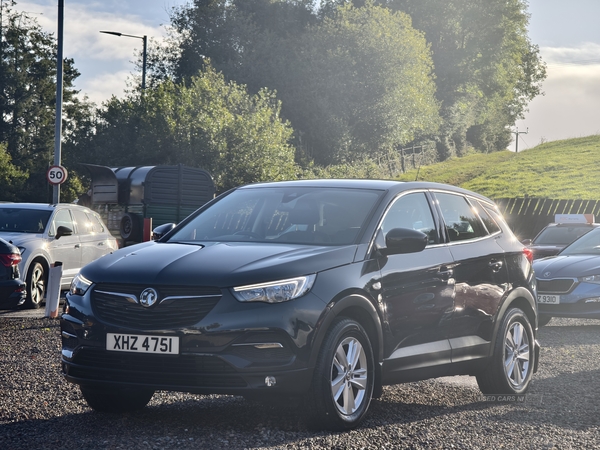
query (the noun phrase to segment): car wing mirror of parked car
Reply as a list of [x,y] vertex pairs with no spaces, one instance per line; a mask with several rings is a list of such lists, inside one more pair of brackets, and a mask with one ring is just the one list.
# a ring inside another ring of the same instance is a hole
[[[385,236],[385,246],[380,245],[376,245],[378,249],[382,254],[387,255],[413,253],[422,251],[426,246],[428,242],[428,236],[420,231],[406,228],[394,228],[387,232]],[[381,236],[377,236],[376,243],[381,243],[382,241]]]
[[58,239],[63,236],[69,236],[73,234],[73,230],[70,229],[70,228],[63,226],[59,226],[57,229],[55,238]]
[[173,229],[176,225],[173,223],[167,223],[162,225],[161,225],[154,228],[152,232],[152,240],[158,240]]

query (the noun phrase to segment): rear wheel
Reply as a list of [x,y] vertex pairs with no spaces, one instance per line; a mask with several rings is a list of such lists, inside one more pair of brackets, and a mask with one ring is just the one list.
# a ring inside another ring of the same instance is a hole
[[45,295],[47,277],[46,270],[42,264],[38,262],[34,262],[29,269],[27,275],[26,281],[27,297],[24,306],[33,309],[39,309],[42,303]]
[[326,336],[317,361],[311,391],[308,400],[310,419],[320,428],[335,430],[346,430],[354,428],[363,420],[372,398],[374,382],[374,359],[370,341],[367,334],[360,324],[348,318],[339,318],[333,324]]
[[91,408],[99,412],[119,413],[137,410],[145,407],[152,398],[154,391],[150,389],[133,388],[123,389],[111,387],[102,387],[80,386],[81,393],[88,404]]
[[492,358],[484,371],[476,377],[481,391],[485,394],[522,394],[527,390],[531,380],[535,363],[535,345],[532,328],[528,318],[523,311],[515,307],[507,311],[503,318],[497,335]]

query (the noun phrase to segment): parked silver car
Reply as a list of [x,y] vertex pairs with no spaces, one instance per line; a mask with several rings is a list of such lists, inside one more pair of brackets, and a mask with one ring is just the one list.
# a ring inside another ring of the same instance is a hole
[[44,299],[49,270],[55,262],[61,261],[63,269],[60,289],[68,289],[72,279],[76,276],[81,267],[118,248],[116,240],[109,232],[98,213],[87,208],[74,204],[1,203],[0,208],[0,237],[18,247],[23,258],[19,266],[19,271],[27,286],[27,295],[25,306],[31,308],[39,308]]

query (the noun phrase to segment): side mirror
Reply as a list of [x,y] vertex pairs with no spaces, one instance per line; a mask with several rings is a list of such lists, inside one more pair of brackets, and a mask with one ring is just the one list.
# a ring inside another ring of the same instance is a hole
[[154,228],[152,232],[152,240],[158,240],[173,229],[176,225],[173,223],[167,223],[162,225],[161,225]]
[[401,254],[414,253],[422,251],[426,246],[428,242],[428,237],[426,234],[416,230],[404,228],[395,228],[390,230],[385,237],[385,247],[379,249],[384,255]]
[[63,236],[70,236],[73,234],[73,230],[70,229],[70,228],[63,226],[59,226],[57,229],[55,239],[58,239]]

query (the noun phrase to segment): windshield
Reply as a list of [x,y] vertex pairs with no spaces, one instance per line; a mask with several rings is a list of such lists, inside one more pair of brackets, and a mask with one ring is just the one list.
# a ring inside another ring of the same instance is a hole
[[48,210],[42,210],[19,208],[0,208],[0,232],[6,232],[29,233],[43,233],[47,225],[52,212]]
[[169,242],[190,242],[213,241],[234,242],[251,241],[327,245],[342,245],[354,243],[372,210],[383,192],[372,190],[294,187],[260,188],[256,187],[236,190],[209,207],[170,237]]
[[569,227],[559,226],[555,226],[544,229],[540,234],[532,243],[538,245],[567,245],[576,240],[576,239],[592,230],[592,227],[584,226]]
[[574,242],[563,250],[560,255],[589,254],[600,254],[600,228],[595,228],[590,232],[586,234]]

